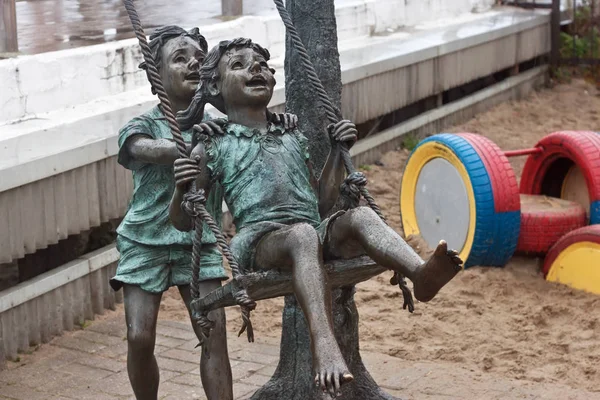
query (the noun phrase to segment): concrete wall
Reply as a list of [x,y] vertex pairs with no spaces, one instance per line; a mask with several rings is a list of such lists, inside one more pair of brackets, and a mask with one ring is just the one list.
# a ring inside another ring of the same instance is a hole
[[[62,239],[68,234],[77,234],[111,218],[122,217],[130,195],[131,175],[114,161],[117,152],[116,137],[119,128],[129,119],[156,103],[155,98],[144,104],[108,110],[103,114],[8,139],[0,139],[0,179],[0,215],[7,223],[0,225],[0,263],[7,263]],[[351,47],[341,49],[342,79],[343,85],[342,114],[359,124],[381,116],[410,104],[549,52],[549,15],[509,12],[502,18],[489,14],[465,27],[461,24],[441,29],[428,30],[412,36],[402,33],[353,41]],[[279,79],[272,104],[273,108],[282,111],[284,103],[284,79]],[[42,141],[49,141],[48,146],[39,146]]]
[[[430,10],[430,14],[426,18],[436,18],[443,15],[448,12],[469,12],[476,8],[488,8],[495,3],[495,0],[406,0],[370,0],[367,2],[376,2],[382,4],[387,3],[395,8],[390,11],[397,11],[399,6],[409,11],[416,9],[420,9],[425,8]],[[274,10],[275,8],[272,0],[254,0],[250,5],[244,4],[244,12],[250,14],[264,14],[266,10]],[[334,0],[338,7],[350,1],[345,0]]]
[[[145,74],[137,68],[141,58],[137,40],[133,39],[68,50],[0,60],[0,81],[2,85],[0,92],[0,126],[4,122],[37,116],[50,111],[70,107],[102,97],[109,96],[147,86]],[[488,9],[495,0],[364,0],[360,1],[341,1],[336,4],[339,41],[415,25],[442,18],[447,19],[476,10]],[[285,31],[277,13],[271,12],[260,16],[247,16],[228,22],[202,27],[202,31],[211,46],[221,40],[237,36],[247,36],[269,48],[274,57],[282,56],[284,51]],[[272,2],[265,0],[264,9],[272,8]]]
[[87,320],[93,320],[96,315],[103,314],[106,309],[115,309],[115,304],[122,301],[122,291],[116,292],[110,288],[108,281],[115,274],[118,258],[118,253],[113,244],[39,276],[0,293],[0,371],[5,358],[13,359],[17,357],[19,352],[27,351],[30,346],[48,342],[54,337],[83,323]]
[[[2,370],[5,357],[11,359],[17,357],[19,351],[27,351],[29,346],[47,342],[53,337],[73,328],[85,320],[93,319],[96,314],[102,314],[104,309],[113,309],[116,302],[122,302],[122,291],[115,292],[108,286],[108,280],[115,272],[118,255],[114,245],[110,245],[33,279],[0,293],[0,370]],[[501,102],[519,99],[544,83],[547,76],[545,67],[538,67],[519,76],[513,77],[457,102],[449,104],[414,118],[403,124],[382,132],[356,144],[351,151],[352,158],[355,165],[370,163],[379,158],[383,152],[394,149],[401,143],[403,136],[409,133],[420,135],[438,131],[447,125],[460,123]]]

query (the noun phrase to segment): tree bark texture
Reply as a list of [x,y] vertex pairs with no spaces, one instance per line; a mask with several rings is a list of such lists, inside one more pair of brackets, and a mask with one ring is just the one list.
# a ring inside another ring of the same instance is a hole
[[[286,296],[283,314],[280,359],[278,366],[271,380],[252,396],[252,400],[318,400],[329,399],[330,395],[320,392],[314,382],[310,341],[306,320],[294,295]],[[287,8],[310,56],[315,69],[333,104],[340,108],[342,87],[334,4],[334,0],[287,0]],[[315,92],[309,84],[297,54],[288,35],[286,42],[285,72],[286,78],[286,111],[298,115],[300,128],[310,141],[310,151],[316,173],[320,174],[330,149],[326,128],[329,122]],[[358,315],[354,300],[354,286],[333,291],[333,306],[335,334],[348,366],[355,377],[354,381],[342,387],[342,395],[337,399],[348,400],[396,400],[380,389],[367,371],[361,359],[359,350]]]

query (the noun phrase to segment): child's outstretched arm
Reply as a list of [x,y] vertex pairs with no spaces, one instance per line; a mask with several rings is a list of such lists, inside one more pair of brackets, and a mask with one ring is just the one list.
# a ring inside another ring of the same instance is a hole
[[131,159],[137,162],[152,164],[169,165],[173,163],[179,156],[175,142],[167,139],[154,139],[141,134],[132,136],[124,143],[124,150]]
[[[173,140],[165,139],[155,139],[144,134],[134,134],[125,141],[123,150],[126,152],[130,159],[137,162],[153,164],[170,165],[178,159],[179,155],[176,144]],[[206,121],[201,124],[208,126],[210,129],[222,134],[222,130],[218,123],[214,121]],[[186,151],[188,154],[191,149],[191,144],[186,144]]]
[[340,187],[346,177],[346,173],[342,158],[342,146],[346,146],[351,147],[357,140],[357,130],[355,125],[351,122],[347,120],[343,120],[328,127],[328,133],[331,140],[331,149],[321,175],[318,181],[319,195],[319,210],[322,217],[327,215],[331,209],[335,206],[340,192]]
[[169,207],[169,216],[174,227],[181,231],[188,231],[192,229],[192,221],[190,217],[181,207],[184,195],[187,191],[191,183],[195,180],[197,189],[204,189],[207,199],[210,189],[210,172],[207,166],[207,159],[204,145],[200,141],[192,150],[189,159],[177,159],[174,163],[174,170],[176,186]]

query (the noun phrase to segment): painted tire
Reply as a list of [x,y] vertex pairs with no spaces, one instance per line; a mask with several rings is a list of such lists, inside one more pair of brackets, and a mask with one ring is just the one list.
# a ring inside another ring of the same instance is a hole
[[600,223],[600,133],[586,131],[565,131],[561,132],[555,132],[542,139],[536,144],[544,149],[542,153],[530,155],[526,162],[521,176],[520,191],[525,194],[541,194],[576,201],[584,207],[589,216],[589,223],[594,224]]
[[411,153],[402,179],[400,206],[405,235],[421,235],[430,247],[435,248],[441,239],[447,240],[449,247],[457,250],[465,263],[465,268],[476,265],[487,266],[504,266],[515,251],[519,235],[520,221],[520,201],[515,174],[503,152],[492,142],[483,136],[467,133],[455,134],[438,134],[421,141]]
[[587,221],[586,211],[581,205],[575,202],[541,195],[531,195],[521,194],[521,219],[520,234],[516,252],[541,255],[546,254],[549,250],[561,237],[570,232],[586,225]]
[[551,249],[546,257],[543,268],[544,275],[548,281],[557,282],[567,285],[576,289],[583,290],[600,295],[600,225],[590,225],[571,232],[560,239]]

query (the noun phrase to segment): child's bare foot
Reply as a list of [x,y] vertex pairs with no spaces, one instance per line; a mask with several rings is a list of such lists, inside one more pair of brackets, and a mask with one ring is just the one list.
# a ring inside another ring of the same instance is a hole
[[452,250],[448,250],[446,242],[442,240],[437,247],[430,259],[424,264],[420,268],[414,281],[414,290],[415,298],[422,302],[427,302],[434,298],[440,289],[445,285],[462,269],[461,265],[463,262],[456,251]]
[[336,342],[331,346],[318,346],[323,350],[316,349],[313,352],[313,366],[315,373],[315,384],[320,387],[323,392],[327,391],[334,398],[340,394],[340,386],[351,381],[355,378],[350,372],[342,356]]

